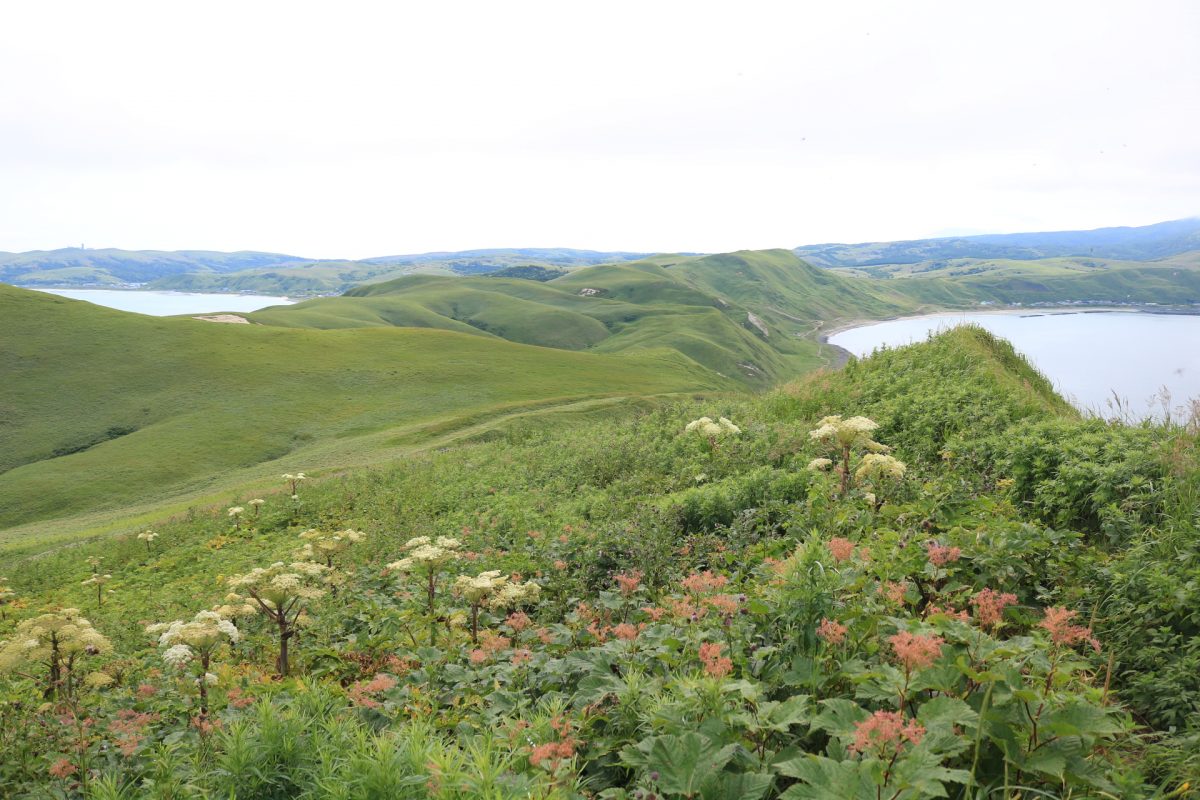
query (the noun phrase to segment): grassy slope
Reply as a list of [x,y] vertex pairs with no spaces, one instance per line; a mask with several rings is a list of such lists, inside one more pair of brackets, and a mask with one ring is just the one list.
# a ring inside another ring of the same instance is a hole
[[[353,289],[344,296],[266,310],[250,315],[254,321],[274,325],[328,328],[396,325],[440,328],[491,335],[514,341],[570,349],[594,349],[604,353],[669,347],[720,373],[753,386],[765,386],[825,363],[812,335],[823,322],[846,317],[883,316],[916,310],[921,303],[879,283],[844,277],[809,266],[788,251],[776,250],[700,257],[663,256],[641,261],[582,268],[548,282],[501,279],[451,279],[419,275]],[[766,334],[749,319],[752,314],[766,329]]]
[[728,383],[677,354],[662,351],[618,357],[528,347],[497,339],[444,331],[388,328],[332,331],[302,330],[144,317],[0,285],[0,336],[6,344],[0,356],[0,526],[119,507],[147,497],[203,491],[217,474],[260,467],[258,474],[308,468],[318,454],[324,464],[362,463],[390,442],[381,433],[435,420],[527,403],[604,396],[729,388]]

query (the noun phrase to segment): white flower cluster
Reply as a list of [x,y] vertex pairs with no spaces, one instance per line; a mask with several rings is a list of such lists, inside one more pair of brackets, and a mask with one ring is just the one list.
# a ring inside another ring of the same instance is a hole
[[286,565],[282,562],[276,562],[266,568],[256,568],[247,574],[232,576],[226,581],[232,589],[243,589],[272,609],[283,608],[296,598],[316,599],[325,593],[315,585],[328,570],[325,566],[317,563],[299,561]]
[[906,465],[892,456],[875,453],[869,453],[864,455],[855,474],[856,480],[876,480],[882,478],[898,479],[902,478],[906,470]]
[[829,469],[833,463],[831,459],[827,458],[814,458],[807,464],[807,469],[813,471],[824,471]]
[[82,581],[82,585],[94,585],[101,586],[111,580],[112,576],[111,574],[101,574],[97,573]]
[[406,557],[386,565],[391,570],[407,572],[419,567],[435,569],[457,559],[462,543],[456,539],[442,536],[434,540],[427,536],[411,538],[403,547],[410,552]]
[[137,535],[137,539],[149,543],[153,542],[154,540],[158,538],[159,534],[151,530],[147,530]]
[[876,452],[887,452],[891,449],[871,439],[871,433],[879,427],[877,423],[865,417],[859,416],[844,419],[839,415],[832,415],[819,420],[817,428],[808,432],[811,438],[828,446],[839,448],[861,448]]
[[83,655],[93,655],[109,652],[112,648],[109,640],[93,628],[91,622],[80,615],[79,609],[69,608],[46,614],[25,620],[18,624],[12,638],[0,646],[0,673],[34,662],[45,663],[54,658],[55,648],[60,659],[67,660]]
[[214,606],[212,611],[221,617],[227,619],[254,615],[259,609],[252,603],[237,593],[228,593],[224,599],[224,603]]
[[313,529],[309,529],[298,535],[309,542],[299,551],[300,558],[311,559],[319,556],[328,559],[346,550],[353,545],[363,541],[367,538],[364,532],[349,529],[328,533]]
[[716,437],[739,434],[742,430],[726,417],[721,417],[715,422],[710,418],[705,416],[688,423],[685,427],[685,432],[696,432],[709,437]]
[[244,513],[244,508],[241,506],[235,506],[229,508],[227,512],[229,517],[238,517]]
[[200,655],[210,655],[223,643],[236,644],[240,638],[240,633],[234,624],[214,611],[200,611],[190,622],[176,621],[151,625],[146,628],[147,633],[159,634],[158,645],[166,648],[162,657],[170,666],[181,667]]
[[460,575],[456,580],[453,588],[455,592],[472,604],[480,603],[488,598],[498,589],[507,582],[508,578],[499,570],[492,570],[481,573],[477,576]]

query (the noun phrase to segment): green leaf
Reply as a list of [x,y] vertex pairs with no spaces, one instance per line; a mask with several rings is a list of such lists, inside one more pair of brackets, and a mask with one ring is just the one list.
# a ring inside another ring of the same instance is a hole
[[631,766],[640,767],[647,773],[658,773],[657,786],[664,792],[693,797],[698,793],[705,782],[720,772],[733,756],[737,749],[736,745],[721,746],[706,737],[696,733],[687,733],[681,736],[673,735],[656,736],[638,743],[635,754],[629,752],[632,748],[625,748],[622,752],[622,759]]
[[1119,732],[1123,726],[1104,709],[1081,702],[1077,702],[1044,716],[1040,728],[1050,734],[1056,736],[1100,736]]
[[810,754],[805,755],[780,763],[776,766],[782,774],[799,779],[802,783],[790,787],[780,796],[780,800],[830,800],[834,798],[841,800],[877,800],[876,787],[863,763],[854,760],[841,762]]
[[978,722],[978,714],[964,701],[953,697],[939,696],[921,705],[917,712],[917,718],[926,728],[958,726],[974,730]]
[[765,773],[721,773],[714,776],[702,786],[701,797],[705,800],[760,800],[769,790],[774,780],[772,775]]
[[824,710],[812,720],[811,725],[814,729],[823,730],[836,736],[849,736],[853,733],[857,724],[868,717],[868,713],[852,701],[838,698],[823,700],[820,703]]

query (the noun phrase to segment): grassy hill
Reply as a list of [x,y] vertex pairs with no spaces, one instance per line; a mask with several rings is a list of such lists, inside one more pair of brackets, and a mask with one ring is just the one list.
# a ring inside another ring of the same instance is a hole
[[[514,426],[494,436],[303,484],[298,503],[279,493],[235,524],[220,507],[156,525],[153,544],[126,534],[10,561],[12,590],[0,630],[0,786],[15,797],[397,799],[743,798],[749,800],[852,798],[1192,798],[1200,767],[1200,653],[1196,641],[1200,445],[1193,430],[1082,420],[1009,345],[969,327],[803,378],[771,393],[692,400],[572,426]],[[252,570],[275,563],[298,615],[285,676],[277,662],[281,627],[226,592],[256,590]],[[97,633],[57,676],[27,643],[50,625],[38,614],[65,607],[82,609]],[[851,481],[810,462],[835,450],[810,434],[828,414],[864,415],[879,425],[851,448]],[[305,563],[301,545],[346,529],[364,532],[357,542]],[[210,607],[227,621],[205,640],[204,617],[192,629],[146,632],[146,623],[188,619]],[[738,433],[696,434],[685,426],[701,414],[734,419]],[[880,442],[906,467],[885,475],[860,469],[879,459]]]
[[765,386],[827,362],[812,334],[832,319],[880,316],[915,311],[921,303],[874,281],[843,277],[808,265],[786,250],[741,252],[717,256],[662,256],[639,261],[580,268],[548,281],[416,276],[359,287],[338,298],[322,298],[287,307],[272,308],[249,315],[253,321],[271,325],[325,328],[380,326],[435,327],[551,347],[612,353],[668,347],[707,367],[751,386]]
[[532,347],[495,338],[443,330],[379,327],[330,331],[154,318],[120,312],[40,293],[0,285],[0,440],[0,527],[125,506],[152,495],[165,498],[205,491],[216,481],[247,480],[281,472],[365,463],[386,457],[397,445],[415,442],[432,423],[468,424],[484,413],[505,414],[533,404],[566,404],[592,398],[731,388],[733,384],[676,353],[661,350],[616,356]]

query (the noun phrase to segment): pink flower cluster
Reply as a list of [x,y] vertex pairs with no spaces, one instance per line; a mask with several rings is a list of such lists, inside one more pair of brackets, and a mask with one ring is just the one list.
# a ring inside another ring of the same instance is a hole
[[843,562],[848,560],[853,557],[855,549],[854,543],[849,540],[842,537],[832,537],[828,543],[828,547],[836,562]]
[[984,627],[992,627],[997,625],[1001,622],[1004,608],[1017,603],[1017,597],[1011,593],[1001,593],[989,588],[984,588],[969,601],[975,608],[979,624]]
[[628,596],[634,593],[639,587],[643,576],[641,571],[635,570],[630,572],[618,574],[614,576],[616,582],[622,595]]
[[889,641],[898,659],[908,671],[930,667],[941,655],[942,647],[944,640],[941,636],[914,634],[906,631],[902,631],[890,637]]
[[681,584],[686,591],[693,594],[702,594],[715,591],[725,586],[728,582],[728,577],[708,571],[702,571],[688,576],[682,580]]
[[1061,645],[1072,646],[1086,641],[1096,652],[1100,652],[1101,646],[1099,641],[1092,634],[1092,628],[1071,624],[1078,612],[1061,607],[1050,607],[1045,610],[1044,620],[1038,625],[1050,632],[1051,640],[1056,644]]
[[944,566],[945,564],[958,561],[961,557],[961,548],[957,547],[946,546],[934,541],[928,541],[926,545],[928,559],[935,566]]
[[881,754],[897,750],[906,740],[914,745],[919,744],[927,730],[915,720],[905,721],[901,713],[889,711],[876,711],[872,716],[856,725],[855,739],[849,750],[860,753],[873,750]]
[[708,642],[700,644],[699,657],[704,664],[705,672],[711,676],[719,678],[723,677],[732,671],[732,662],[730,658],[721,656],[724,645],[720,643]]
[[816,631],[817,636],[831,646],[837,646],[843,643],[848,630],[846,626],[828,618],[823,618]]

